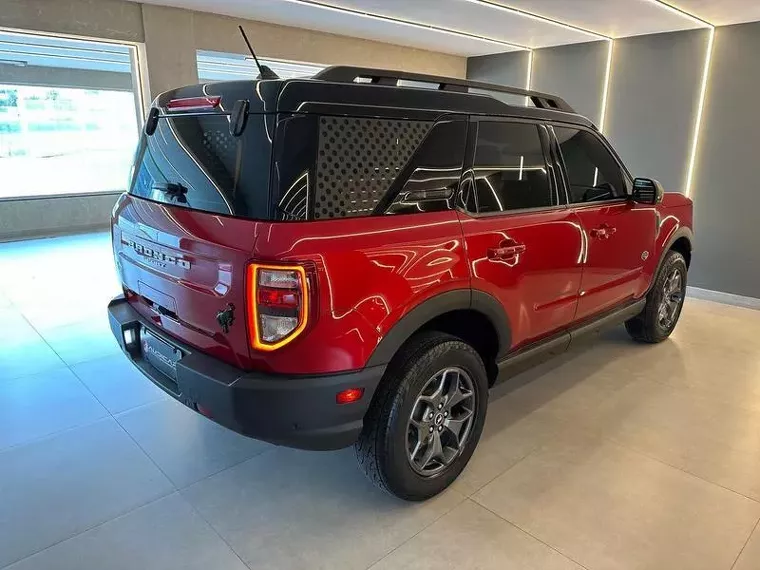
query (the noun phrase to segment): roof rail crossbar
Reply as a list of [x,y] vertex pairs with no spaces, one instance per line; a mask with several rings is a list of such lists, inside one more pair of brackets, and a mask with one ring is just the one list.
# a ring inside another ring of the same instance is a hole
[[318,80],[342,83],[356,83],[358,78],[360,83],[370,83],[384,85],[397,85],[399,80],[415,81],[425,83],[438,84],[438,90],[460,92],[467,92],[470,88],[479,90],[510,94],[530,98],[536,108],[552,109],[572,113],[576,112],[568,103],[558,96],[531,90],[482,82],[407,72],[348,66],[331,66],[317,73],[313,78]]

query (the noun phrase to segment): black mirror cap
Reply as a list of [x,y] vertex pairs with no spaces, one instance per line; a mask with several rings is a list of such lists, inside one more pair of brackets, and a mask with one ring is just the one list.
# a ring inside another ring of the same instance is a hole
[[655,205],[663,201],[664,193],[664,187],[656,180],[645,178],[636,178],[634,181],[634,186],[632,195],[632,199],[637,202]]
[[159,119],[159,109],[156,107],[152,107],[149,112],[144,125],[144,130],[146,135],[150,136],[154,134],[157,128]]
[[234,105],[231,111],[229,129],[230,133],[233,137],[239,137],[243,132],[247,123],[249,108],[249,101],[245,100],[237,100]]

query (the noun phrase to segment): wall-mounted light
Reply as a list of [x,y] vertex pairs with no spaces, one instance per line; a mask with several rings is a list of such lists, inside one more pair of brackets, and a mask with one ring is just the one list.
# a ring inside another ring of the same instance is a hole
[[607,58],[603,86],[600,110],[599,131],[604,132],[609,91],[611,80],[612,63],[614,47],[614,40],[609,38],[608,43]]
[[705,101],[715,36],[715,27],[711,26],[710,28],[700,90],[697,111],[694,125],[694,129],[691,150],[689,161],[685,188],[684,192],[686,196],[690,196],[699,142],[701,128],[701,124]]
[[[527,71],[526,84],[526,90],[530,90],[531,88],[533,61],[534,53],[532,49],[528,53]],[[529,106],[530,102],[530,97],[526,96],[525,101],[525,106]]]
[[708,38],[705,58],[702,75],[698,102],[693,131],[691,148],[688,163],[686,181],[684,192],[686,196],[690,196],[699,144],[702,117],[706,94],[712,56],[715,32],[715,26],[710,23],[668,3],[661,0],[649,0],[652,2],[673,13],[690,20],[696,24],[700,28],[708,28]]

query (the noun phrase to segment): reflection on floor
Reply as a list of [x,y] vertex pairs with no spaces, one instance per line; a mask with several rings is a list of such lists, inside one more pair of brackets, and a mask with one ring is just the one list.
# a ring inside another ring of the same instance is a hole
[[621,328],[494,389],[483,439],[468,469],[450,491],[424,504],[405,504],[374,489],[357,469],[350,449],[332,453],[310,453],[271,446],[231,433],[168,399],[128,365],[109,336],[104,306],[117,289],[107,233],[0,244],[0,568],[49,569],[284,568],[288,569],[441,568],[579,569],[755,569],[760,567],[760,362],[760,312],[689,299],[674,338],[655,347],[632,344]]

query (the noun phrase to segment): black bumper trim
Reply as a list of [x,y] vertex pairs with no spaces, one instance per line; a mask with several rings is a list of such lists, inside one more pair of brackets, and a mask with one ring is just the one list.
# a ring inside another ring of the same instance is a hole
[[[136,367],[155,384],[179,401],[197,412],[201,408],[206,416],[221,425],[247,436],[277,444],[304,449],[322,450],[339,449],[355,442],[363,426],[363,419],[386,366],[375,366],[352,372],[320,376],[296,376],[272,375],[244,371],[198,351],[161,332],[135,311],[120,295],[108,304],[109,325],[121,348]],[[185,354],[176,364],[176,380],[169,378],[142,357],[139,333],[142,326],[180,350]],[[335,395],[346,388],[364,388],[364,396],[358,402],[342,405],[336,404]],[[124,336],[125,329],[136,330],[137,342],[127,347]]]

